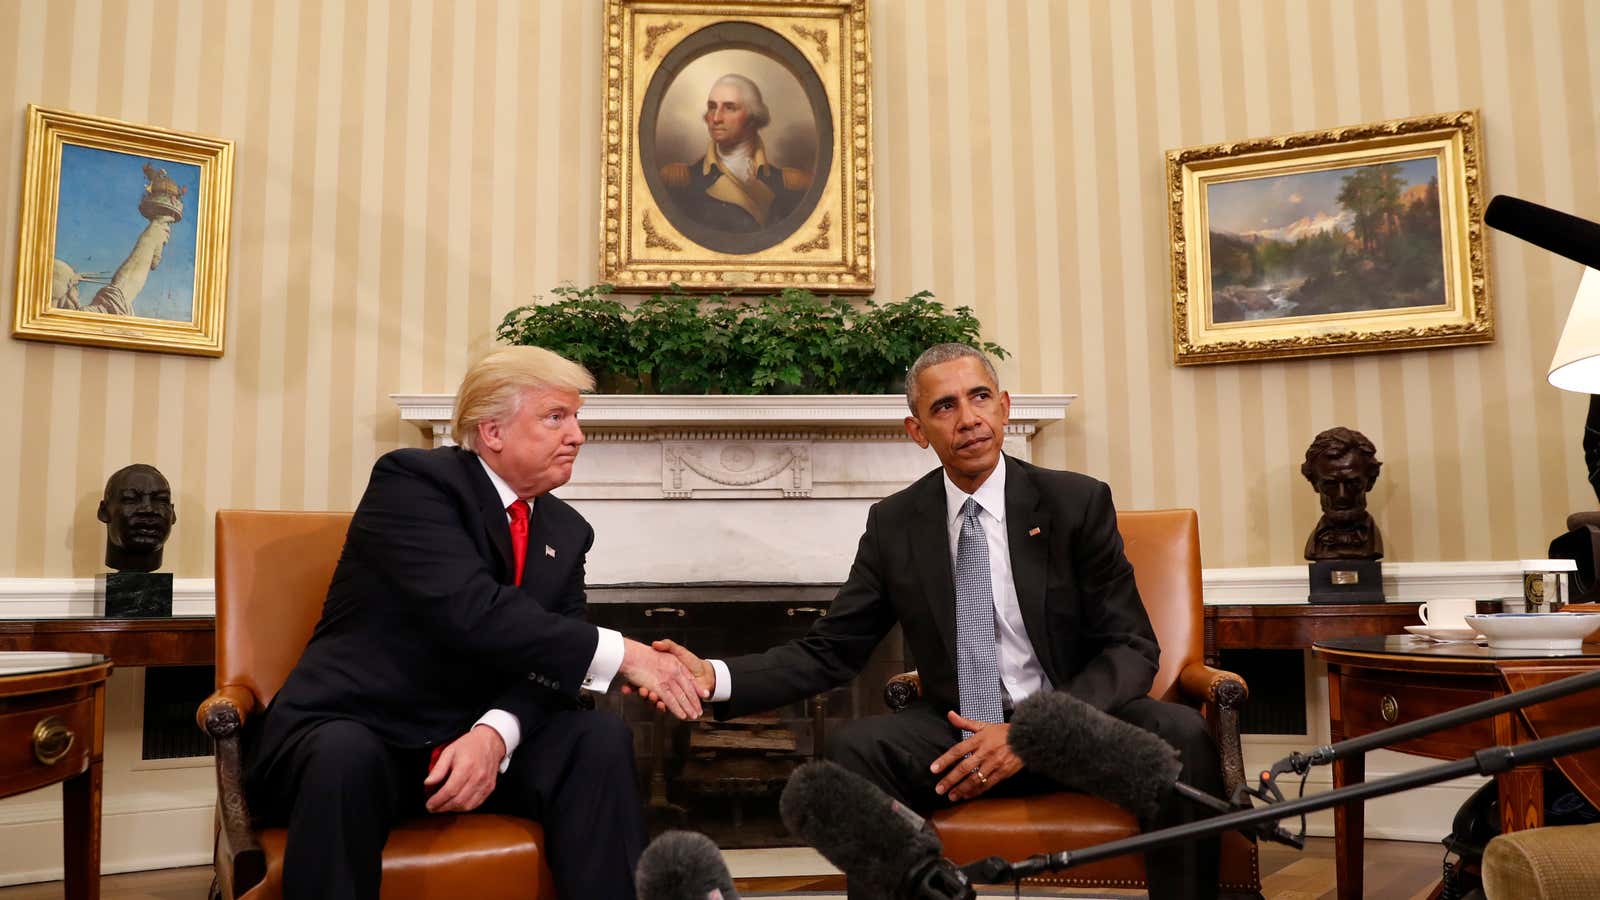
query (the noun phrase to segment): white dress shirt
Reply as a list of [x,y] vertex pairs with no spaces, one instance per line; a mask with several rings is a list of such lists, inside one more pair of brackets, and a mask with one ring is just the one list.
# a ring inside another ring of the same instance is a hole
[[[999,671],[1003,688],[1012,705],[1032,694],[1052,687],[1030,642],[1022,616],[1012,573],[1005,519],[1005,461],[1004,457],[974,494],[968,495],[955,486],[946,472],[943,478],[947,504],[947,527],[953,572],[962,522],[960,511],[969,495],[980,505],[979,521],[986,536],[995,613]],[[717,681],[709,702],[721,702],[730,699],[732,691],[730,671],[721,659],[710,660]]]
[[[605,693],[620,667],[624,653],[623,637],[618,631],[597,627],[599,638],[596,650],[582,684],[582,688],[599,693]],[[506,750],[500,766],[502,774],[508,768],[511,755],[520,743],[520,720],[509,711],[497,708],[489,710],[474,724],[485,724],[492,728],[502,737]],[[480,456],[478,460],[498,492],[503,509],[518,499],[515,492]],[[530,515],[533,501],[529,501]],[[509,511],[506,515],[509,526]]]

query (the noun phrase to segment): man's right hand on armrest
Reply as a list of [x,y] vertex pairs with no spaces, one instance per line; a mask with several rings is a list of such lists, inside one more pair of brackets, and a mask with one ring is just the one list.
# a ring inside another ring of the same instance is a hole
[[647,700],[664,705],[666,710],[681,719],[698,718],[702,711],[701,699],[710,696],[709,690],[704,690],[678,656],[665,650],[651,647],[630,639],[624,641],[624,655],[619,674]]

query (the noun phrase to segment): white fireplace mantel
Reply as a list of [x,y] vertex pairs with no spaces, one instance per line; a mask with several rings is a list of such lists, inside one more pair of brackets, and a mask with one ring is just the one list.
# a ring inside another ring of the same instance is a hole
[[[779,425],[822,430],[849,429],[885,429],[901,435],[906,408],[904,395],[589,395],[581,413],[585,430],[713,428],[731,431],[764,431]],[[449,394],[395,394],[390,394],[404,420],[417,424],[436,446],[453,443],[450,427],[455,397]],[[1009,434],[1031,436],[1038,428],[1063,418],[1077,394],[1013,395]]]
[[[774,396],[592,395],[586,399],[581,415],[587,442],[560,497],[574,504],[596,527],[596,545],[589,557],[589,583],[742,581],[816,583],[843,580],[870,503],[901,489],[939,465],[932,451],[920,448],[904,434],[904,395]],[[1039,428],[1064,418],[1076,395],[1014,395],[1004,445],[1010,456],[1031,460],[1031,442]],[[403,419],[418,425],[437,447],[450,443],[453,394],[392,394]]]

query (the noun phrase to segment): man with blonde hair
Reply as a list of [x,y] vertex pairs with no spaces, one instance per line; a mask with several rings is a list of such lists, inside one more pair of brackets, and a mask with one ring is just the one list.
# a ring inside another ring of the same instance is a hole
[[297,665],[275,697],[248,752],[246,783],[254,807],[289,827],[283,878],[285,898],[378,898],[383,844],[393,823],[408,816],[480,809],[528,816],[544,823],[551,871],[561,896],[624,900],[634,897],[633,874],[645,836],[635,783],[631,732],[619,718],[578,705],[579,689],[603,693],[620,677],[684,719],[699,716],[702,693],[675,657],[585,622],[584,564],[594,531],[576,511],[548,492],[566,483],[584,438],[576,416],[593,379],[583,367],[541,348],[513,347],[492,351],[471,366],[458,391],[454,434],[461,447],[396,450],[379,458],[354,517],[315,632]]

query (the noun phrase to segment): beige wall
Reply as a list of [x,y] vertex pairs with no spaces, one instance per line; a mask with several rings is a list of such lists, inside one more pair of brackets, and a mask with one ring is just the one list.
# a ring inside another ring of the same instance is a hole
[[[880,297],[931,288],[944,300],[975,304],[988,335],[1016,353],[1002,373],[1014,391],[1081,393],[1067,424],[1047,431],[1040,458],[1108,479],[1123,506],[1198,506],[1208,566],[1295,564],[1318,508],[1296,465],[1314,432],[1338,423],[1366,431],[1386,465],[1372,504],[1393,560],[1482,559],[1538,555],[1571,509],[1592,507],[1577,445],[1585,404],[1542,379],[1579,268],[1495,233],[1490,250],[1499,339],[1491,346],[1326,360],[1177,369],[1171,365],[1163,158],[1165,148],[1472,107],[1483,110],[1487,187],[1600,218],[1596,108],[1600,95],[1600,1],[1302,0],[1295,2],[920,2],[880,0],[873,7]],[[565,279],[588,284],[596,272],[600,3],[596,0],[460,3],[12,0],[0,4],[0,125],[3,295],[13,294],[23,111],[28,102],[226,136],[237,142],[227,352],[221,361],[0,341],[0,381],[16,438],[1,443],[0,576],[84,576],[99,570],[103,533],[93,507],[106,474],[129,461],[151,461],[172,478],[180,511],[167,566],[181,575],[209,574],[212,513],[219,507],[351,508],[378,452],[422,441],[385,396],[392,391],[447,391],[503,313]]]

